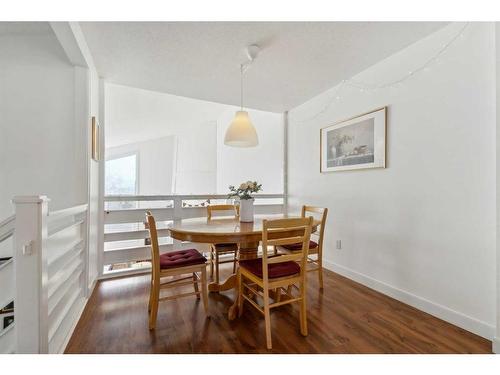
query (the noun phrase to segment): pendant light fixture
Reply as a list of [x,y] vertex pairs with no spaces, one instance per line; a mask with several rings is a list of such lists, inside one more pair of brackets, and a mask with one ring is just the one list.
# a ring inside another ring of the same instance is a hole
[[245,64],[240,64],[240,110],[236,112],[235,117],[226,131],[224,142],[225,145],[235,147],[254,147],[258,145],[258,138],[256,130],[251,122],[247,111],[243,111],[243,75],[246,69],[250,65],[257,55],[259,49],[257,45],[253,45],[248,47],[246,51],[249,61]]

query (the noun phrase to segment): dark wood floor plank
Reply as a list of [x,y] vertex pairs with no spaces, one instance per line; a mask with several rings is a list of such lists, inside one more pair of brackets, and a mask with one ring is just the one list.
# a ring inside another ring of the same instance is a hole
[[[299,331],[299,308],[289,305],[274,309],[272,315],[273,353],[491,353],[491,342],[332,272],[325,271],[325,292],[319,292],[315,275],[309,275],[308,296],[308,313],[309,335],[303,338]],[[201,302],[192,297],[160,304],[156,331],[149,332],[147,320],[147,305],[149,285],[149,276],[136,276],[102,281],[97,285],[66,349],[66,353],[269,353],[265,345],[264,321],[262,315],[246,304],[242,318],[229,322],[226,313],[233,300],[233,292],[210,294],[209,307],[212,317],[206,320]]]

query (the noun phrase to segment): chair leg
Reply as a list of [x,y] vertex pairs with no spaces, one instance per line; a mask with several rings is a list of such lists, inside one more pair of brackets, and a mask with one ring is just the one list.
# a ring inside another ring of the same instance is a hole
[[266,338],[267,349],[271,350],[272,348],[271,326],[270,315],[270,306],[269,289],[265,288],[264,288],[263,292],[264,296],[264,316],[265,320]]
[[280,302],[281,300],[282,290],[280,286],[279,288],[275,289],[275,300],[276,302]]
[[154,283],[153,282],[152,304],[151,308],[149,324],[149,328],[150,330],[154,330],[156,326],[157,315],[158,311],[159,299],[159,295],[160,287]]
[[233,275],[236,271],[237,255],[237,249],[234,254],[233,265]]
[[206,267],[204,267],[201,272],[202,278],[201,280],[202,296],[204,308],[207,317],[209,317],[210,316],[208,308],[208,301],[207,282],[207,276]]
[[213,248],[214,247],[210,246],[210,279],[213,279],[214,273],[214,253]]
[[318,271],[319,281],[319,285],[320,289],[323,289],[323,273],[322,260],[320,257],[318,260],[318,267],[319,267]]
[[198,281],[196,273],[193,272],[193,284],[195,292],[199,294],[196,294],[196,297],[199,301],[200,297],[199,290]]
[[242,276],[240,270],[238,270],[237,275],[237,295],[238,307],[238,311],[239,317],[241,317],[243,313],[244,298],[243,297],[243,289]]
[[218,285],[219,283],[219,252],[217,251],[215,251],[215,281]]
[[300,303],[300,329],[301,333],[304,337],[308,335],[307,321],[306,300],[306,296],[305,283],[303,280],[300,284],[300,294],[301,298]]
[[148,315],[151,311],[153,295],[153,281],[151,278],[150,288],[150,292],[148,306]]

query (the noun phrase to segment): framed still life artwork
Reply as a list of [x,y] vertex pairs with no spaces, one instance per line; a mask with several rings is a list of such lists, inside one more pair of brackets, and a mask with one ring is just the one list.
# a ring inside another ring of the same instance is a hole
[[96,161],[99,161],[99,146],[100,148],[99,141],[100,143],[99,136],[100,132],[99,131],[99,126],[96,121],[96,119],[93,115],[92,120],[92,127],[91,131],[92,141],[92,159]]
[[321,148],[320,163],[320,168],[321,172],[329,172],[350,170],[372,168],[385,168],[386,156],[386,114],[387,106],[383,108],[345,120],[324,128],[320,129],[320,144]]

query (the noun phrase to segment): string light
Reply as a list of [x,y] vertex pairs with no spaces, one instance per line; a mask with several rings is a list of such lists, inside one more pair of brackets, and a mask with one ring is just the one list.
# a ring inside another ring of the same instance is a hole
[[460,29],[454,37],[450,39],[447,43],[443,44],[439,50],[419,67],[409,71],[403,76],[383,84],[373,84],[351,79],[345,79],[337,86],[332,95],[333,100],[330,100],[323,109],[311,117],[298,122],[307,122],[315,119],[327,111],[335,101],[341,99],[341,91],[347,86],[357,89],[362,93],[369,91],[375,91],[388,88],[400,88],[404,82],[418,73],[429,70],[429,66],[435,63],[439,65],[442,61],[441,57],[458,38],[463,38],[464,33],[470,23],[466,22]]

